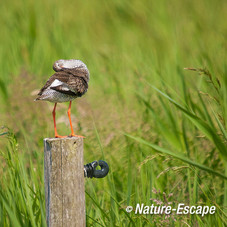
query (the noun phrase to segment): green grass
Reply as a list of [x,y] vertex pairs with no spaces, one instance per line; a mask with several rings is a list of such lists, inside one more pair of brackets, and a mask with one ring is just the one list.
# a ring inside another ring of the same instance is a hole
[[[74,114],[73,123],[76,132],[85,136],[84,156],[85,164],[94,160],[105,159],[110,166],[110,172],[105,179],[86,179],[86,204],[87,226],[188,226],[227,226],[227,146],[227,107],[226,16],[227,4],[225,0],[215,1],[210,0],[138,1],[107,1],[103,0],[97,1],[80,0],[76,1],[18,1],[12,0],[2,2],[0,9],[1,26],[0,45],[0,146],[0,226],[45,226],[45,207],[43,173],[43,138],[54,136],[51,111],[53,104],[42,102],[33,102],[36,92],[53,73],[52,64],[57,59],[80,59],[86,63],[90,71],[91,77],[88,93],[83,97],[74,101],[72,112]],[[161,215],[138,215],[126,212],[125,208],[131,204],[135,209],[136,203],[152,204],[158,202],[171,203],[175,208],[179,202],[189,205],[214,205],[218,208],[214,215],[172,215],[166,218]],[[67,105],[63,104],[57,107],[57,126],[60,134],[69,134],[69,127],[67,119]]]

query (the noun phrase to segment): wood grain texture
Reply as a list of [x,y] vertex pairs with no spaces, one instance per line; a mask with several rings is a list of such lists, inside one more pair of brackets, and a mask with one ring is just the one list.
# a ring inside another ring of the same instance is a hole
[[85,198],[83,160],[83,139],[81,138],[71,137],[73,138],[50,138],[44,139],[44,166],[45,188],[46,214],[47,225],[51,227],[66,226],[76,226],[81,227],[85,226]]

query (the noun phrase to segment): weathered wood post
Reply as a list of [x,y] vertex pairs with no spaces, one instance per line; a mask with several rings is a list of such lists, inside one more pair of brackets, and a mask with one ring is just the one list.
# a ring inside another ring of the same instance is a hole
[[45,188],[46,217],[48,227],[61,227],[65,226],[74,227],[85,227],[85,198],[84,179],[83,146],[83,138],[69,137],[67,138],[48,138],[44,139],[44,166]]

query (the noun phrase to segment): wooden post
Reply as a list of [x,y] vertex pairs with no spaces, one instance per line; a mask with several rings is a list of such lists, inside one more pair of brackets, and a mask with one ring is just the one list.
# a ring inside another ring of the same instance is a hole
[[60,227],[67,226],[85,227],[85,198],[84,179],[83,146],[83,138],[71,137],[69,138],[48,138],[44,139],[44,166],[45,188],[45,194],[46,214],[47,226],[52,227]]

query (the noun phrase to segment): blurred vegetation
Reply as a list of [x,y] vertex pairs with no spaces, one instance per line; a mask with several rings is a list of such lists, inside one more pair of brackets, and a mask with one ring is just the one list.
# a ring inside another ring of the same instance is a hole
[[[54,104],[43,102],[33,102],[38,90],[53,73],[52,64],[56,59],[79,59],[87,63],[91,76],[88,93],[83,97],[74,101],[72,112],[75,131],[85,136],[84,158],[85,163],[101,159],[106,160],[110,166],[109,176],[101,180],[93,179],[86,180],[86,202],[87,226],[226,226],[227,190],[227,150],[226,146],[227,136],[226,128],[227,114],[227,64],[226,59],[227,13],[227,2],[223,0],[215,1],[210,0],[162,1],[135,0],[95,1],[82,0],[72,1],[42,0],[38,1],[26,0],[21,1],[3,0],[0,9],[1,32],[0,43],[0,175],[0,226],[45,226],[43,167],[43,137],[53,137],[54,133],[51,112]],[[214,205],[218,208],[215,214],[202,217],[198,215],[137,215],[124,211],[128,204],[134,207],[138,203],[150,205],[156,201],[175,206],[179,203],[190,205]],[[69,126],[67,118],[67,104],[60,104],[57,108],[57,125],[60,134],[69,134]]]

